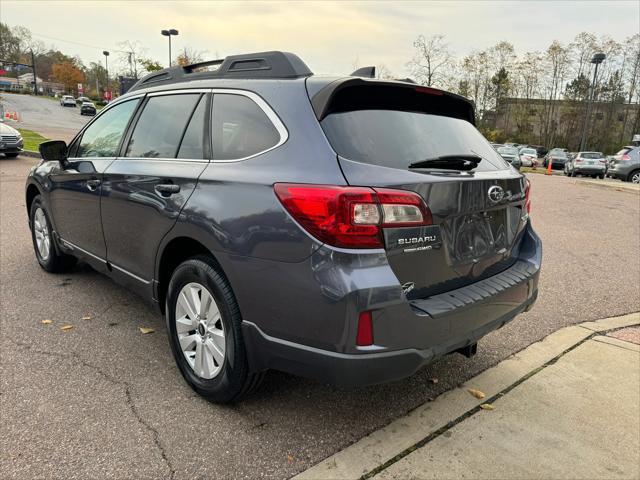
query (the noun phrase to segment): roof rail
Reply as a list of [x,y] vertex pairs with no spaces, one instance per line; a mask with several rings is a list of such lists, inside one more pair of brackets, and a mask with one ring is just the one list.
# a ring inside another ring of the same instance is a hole
[[288,52],[271,51],[229,56],[223,59],[214,60],[183,66],[172,67],[148,74],[131,87],[129,92],[152,86],[163,85],[202,79],[238,78],[245,79],[291,79],[307,77],[313,74],[307,66],[297,55]]

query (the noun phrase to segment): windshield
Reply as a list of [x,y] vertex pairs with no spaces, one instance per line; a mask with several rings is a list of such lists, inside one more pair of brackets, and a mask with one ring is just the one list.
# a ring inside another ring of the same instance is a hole
[[501,147],[496,150],[501,154],[516,155],[518,155],[518,150],[516,149],[518,148],[505,146],[506,147]]
[[434,158],[459,154],[479,156],[483,158],[473,171],[491,171],[510,168],[473,125],[465,120],[430,114],[395,110],[382,110],[372,109],[334,113],[327,116],[321,123],[323,129],[334,150],[342,157],[361,162],[387,167],[405,169],[412,163]]
[[589,159],[597,159],[604,158],[603,154],[598,152],[584,152],[580,154],[581,159],[582,158]]
[[564,151],[560,150],[553,150],[550,152],[550,156],[552,156],[560,158],[566,158],[567,156],[567,155]]

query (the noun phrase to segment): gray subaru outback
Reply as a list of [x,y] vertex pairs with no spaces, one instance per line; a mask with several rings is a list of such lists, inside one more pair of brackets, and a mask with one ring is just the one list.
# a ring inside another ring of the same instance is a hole
[[405,378],[436,358],[453,351],[472,356],[480,338],[531,307],[537,297],[542,245],[530,222],[530,188],[527,179],[504,161],[475,128],[473,103],[458,95],[408,82],[373,79],[373,69],[364,69],[344,78],[316,77],[296,55],[280,52],[263,52],[159,71],[142,78],[129,92],[102,110],[69,144],[55,140],[41,145],[42,160],[29,174],[26,187],[27,206],[36,259],[46,272],[63,272],[80,259],[157,305],[165,316],[173,355],[182,374],[194,390],[214,402],[233,402],[256,387],[266,370],[274,369],[341,385],[368,385]]

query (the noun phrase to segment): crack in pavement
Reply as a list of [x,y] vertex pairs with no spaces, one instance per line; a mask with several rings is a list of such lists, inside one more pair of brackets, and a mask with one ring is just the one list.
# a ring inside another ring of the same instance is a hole
[[126,381],[115,378],[102,370],[101,368],[91,364],[86,361],[74,351],[69,354],[65,354],[58,352],[47,351],[36,348],[29,344],[17,341],[11,338],[4,337],[11,343],[18,347],[26,348],[34,353],[68,359],[76,362],[82,366],[86,367],[95,371],[110,383],[123,387],[125,395],[125,403],[136,419],[145,429],[151,433],[154,443],[158,449],[164,462],[169,470],[170,474],[169,477],[171,480],[175,477],[176,471],[171,462],[161,441],[159,432],[144,419],[138,410],[133,400],[132,389],[131,385]]

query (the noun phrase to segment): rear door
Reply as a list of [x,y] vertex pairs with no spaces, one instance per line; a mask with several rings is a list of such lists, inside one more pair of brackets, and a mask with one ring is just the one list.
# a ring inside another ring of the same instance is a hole
[[[429,99],[420,95],[439,95],[421,91],[397,93],[391,86],[386,91],[369,87],[373,96],[358,102],[357,109],[352,109],[352,99],[359,94],[345,95],[346,104],[337,106],[320,122],[337,155],[348,184],[360,186],[389,187],[413,191],[421,195],[433,216],[433,226],[385,229],[385,246],[390,264],[402,285],[410,285],[409,298],[422,298],[466,285],[500,272],[514,263],[518,253],[519,241],[528,218],[525,208],[525,179],[505,162],[468,120],[446,116],[446,100],[438,97],[438,111],[430,112]],[[459,154],[481,156],[478,166],[470,171],[429,168],[410,168],[410,164],[430,158]],[[396,106],[393,99],[399,97],[403,100]]]
[[162,93],[147,96],[133,127],[125,140],[122,156],[116,159],[105,172],[102,191],[101,211],[108,260],[116,280],[149,294],[154,270],[156,252],[160,241],[175,223],[181,210],[195,188],[198,178],[208,163],[209,151],[207,130],[210,105],[210,94],[204,91],[182,91],[186,93]]

